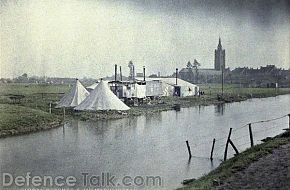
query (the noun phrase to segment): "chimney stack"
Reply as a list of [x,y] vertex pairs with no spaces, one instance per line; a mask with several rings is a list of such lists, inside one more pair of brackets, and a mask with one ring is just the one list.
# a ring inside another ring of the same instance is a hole
[[115,83],[117,80],[117,64],[115,64]]
[[122,70],[120,65],[120,79],[122,82]]
[[178,77],[178,68],[176,68],[176,86],[178,83],[177,84]]
[[143,79],[145,82],[145,66],[143,66]]

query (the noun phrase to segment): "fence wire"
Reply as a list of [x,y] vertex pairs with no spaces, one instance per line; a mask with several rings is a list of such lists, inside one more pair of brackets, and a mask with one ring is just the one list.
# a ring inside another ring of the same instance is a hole
[[[222,136],[224,137],[216,138],[215,139],[215,143],[213,155],[213,159],[220,159],[223,153],[221,150],[225,148],[225,144],[221,144],[217,146],[217,144],[222,143],[223,143],[222,140],[224,140],[228,138],[228,136]],[[205,140],[201,142],[196,144],[196,143],[193,144],[194,148],[194,150],[202,150],[206,147],[208,148],[210,145],[210,149],[212,146],[213,140],[214,139],[207,136],[208,135],[204,135],[202,136],[198,136],[198,137],[203,139],[206,138]],[[270,119],[257,121],[249,123],[237,128],[233,129],[232,128],[232,132],[235,132],[240,130],[250,125],[251,124],[253,128],[253,126],[252,124],[264,123],[273,121],[278,120],[284,118],[288,116],[290,119],[290,114],[287,114],[282,116]],[[279,127],[278,125],[274,125],[273,127],[262,127],[262,129],[258,130],[256,125],[254,133],[257,134],[259,133],[268,131],[273,129]],[[232,139],[230,140],[234,143],[247,137],[249,137],[249,134],[241,136],[239,136]],[[250,145],[250,142],[244,142],[246,143],[238,144],[237,143],[237,148],[241,147],[245,145]],[[208,159],[210,157],[202,156],[194,156],[194,155],[191,157],[200,158],[206,158]],[[256,141],[260,141],[263,139],[258,139],[260,140],[256,140]],[[210,150],[208,149],[210,152],[211,148]]]

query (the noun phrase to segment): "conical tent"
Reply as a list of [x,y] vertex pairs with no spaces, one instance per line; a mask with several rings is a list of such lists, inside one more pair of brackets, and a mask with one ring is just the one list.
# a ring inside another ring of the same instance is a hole
[[102,80],[90,94],[81,104],[74,108],[76,110],[129,110],[130,108],[119,99],[110,89],[108,85],[108,84],[103,81]]
[[91,92],[92,91],[96,88],[95,87],[100,83],[98,82],[95,83],[91,85],[86,87],[87,90]]
[[69,93],[67,94],[63,97],[61,99],[57,105],[56,108],[67,107],[74,107],[80,104],[89,94],[89,93],[85,88],[79,81],[78,79],[77,79],[75,84]]

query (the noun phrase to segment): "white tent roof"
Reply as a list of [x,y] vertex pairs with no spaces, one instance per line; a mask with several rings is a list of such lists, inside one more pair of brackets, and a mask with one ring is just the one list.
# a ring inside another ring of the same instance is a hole
[[129,110],[130,108],[119,99],[110,89],[107,83],[103,81],[101,81],[97,86],[83,102],[74,109],[77,110]]
[[65,107],[74,107],[80,104],[89,94],[89,93],[85,88],[79,81],[77,78],[76,82],[73,87],[69,93],[65,94],[65,96],[61,98],[61,99],[57,105],[56,108]]
[[86,87],[87,89],[94,90],[99,83],[100,82],[96,82],[91,85]]
[[[146,81],[152,81],[156,80],[164,82],[170,85],[175,86],[176,84],[176,78],[170,77],[172,78],[146,78]],[[193,84],[179,78],[177,78],[177,86],[198,86],[194,84]],[[143,78],[136,77],[138,78],[135,79],[142,81],[143,81]]]

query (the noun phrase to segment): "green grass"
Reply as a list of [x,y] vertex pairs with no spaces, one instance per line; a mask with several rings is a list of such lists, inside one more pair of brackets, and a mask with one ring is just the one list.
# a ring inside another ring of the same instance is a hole
[[290,138],[288,134],[288,137],[277,137],[264,143],[255,146],[224,162],[217,168],[208,174],[193,182],[180,189],[192,190],[199,189],[210,189],[214,187],[213,181],[217,181],[220,183],[222,183],[236,172],[244,169],[249,166],[252,162],[256,161],[266,155],[271,153],[272,151],[280,146],[285,144],[290,143]]
[[[289,94],[290,92],[290,88],[278,88],[277,90],[274,88],[240,88],[240,86],[236,84],[226,84],[224,87],[224,93],[226,94],[233,95],[237,95],[244,96],[248,95],[256,97],[262,96],[273,96],[279,94]],[[217,94],[221,94],[221,85],[219,84],[200,84],[200,90],[205,92],[207,96],[208,95],[211,95],[216,96]]]
[[60,118],[56,116],[43,111],[30,108],[16,105],[6,104],[0,104],[0,136],[7,136],[25,133],[35,131],[37,131],[41,129],[46,129],[54,126],[51,126],[60,122]]
[[49,108],[49,103],[52,102],[53,112],[57,112],[59,110],[54,109],[55,103],[62,97],[64,93],[68,92],[70,88],[68,85],[54,85],[32,84],[1,84],[0,87],[0,104],[11,104],[12,102],[10,98],[8,98],[12,95],[24,95],[24,98],[23,98],[18,105],[23,106],[48,112]]
[[42,93],[63,93],[67,92],[70,88],[69,85],[48,84],[25,84],[15,83],[12,83],[8,84],[0,84],[0,95],[11,94],[15,94],[28,95]]

